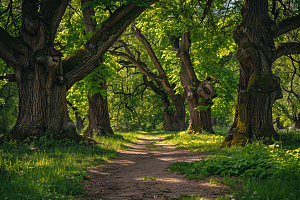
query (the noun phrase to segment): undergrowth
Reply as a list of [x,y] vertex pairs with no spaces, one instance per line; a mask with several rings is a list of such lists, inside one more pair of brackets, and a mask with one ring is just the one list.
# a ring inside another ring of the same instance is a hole
[[78,197],[84,196],[85,193],[82,188],[81,181],[90,179],[86,173],[86,167],[91,165],[95,166],[99,166],[108,159],[117,155],[117,153],[112,147],[96,145],[91,146],[87,146],[70,141],[61,142],[53,140],[48,132],[45,136],[36,141],[31,142],[15,143],[11,142],[0,145],[0,199],[23,200],[27,199],[31,200],[52,199],[74,199]]
[[188,179],[202,179],[209,175],[213,175],[237,177],[243,180],[244,186],[239,193],[235,195],[236,198],[241,199],[256,199],[260,197],[260,199],[300,199],[300,192],[299,188],[300,176],[300,152],[300,148],[292,150],[288,150],[277,144],[271,145],[265,145],[258,142],[252,144],[248,144],[244,148],[238,147],[230,149],[218,150],[213,151],[215,155],[205,158],[200,161],[189,163],[181,162],[177,162],[171,165],[169,169],[172,171],[178,171],[182,174],[185,174]]
[[[176,144],[177,148],[183,148],[198,152],[207,151],[207,157],[201,161],[191,163],[177,162],[170,166],[170,170],[179,172],[186,175],[190,179],[200,179],[212,174],[224,177],[223,179],[212,178],[209,183],[221,183],[229,186],[234,190],[239,190],[218,199],[282,199],[287,200],[300,199],[300,191],[299,184],[300,180],[299,161],[300,143],[300,132],[281,133],[282,142],[278,142],[268,146],[258,142],[241,147],[218,149],[226,133],[222,128],[215,134],[186,134],[182,132],[165,132],[161,131],[149,132],[140,131],[123,133],[119,132],[112,136],[95,136],[94,140],[108,145],[100,145],[86,146],[84,142],[80,144],[70,141],[55,141],[49,132],[38,140],[25,141],[18,144],[10,142],[0,146],[0,199],[11,199],[16,200],[31,199],[75,199],[79,197],[84,197],[85,193],[82,189],[82,180],[90,180],[86,173],[86,168],[92,165],[101,167],[102,163],[117,155],[116,149],[124,149],[129,148],[123,144],[136,142],[139,137],[164,137],[167,144]],[[183,195],[178,199],[203,199],[197,195],[191,196]]]

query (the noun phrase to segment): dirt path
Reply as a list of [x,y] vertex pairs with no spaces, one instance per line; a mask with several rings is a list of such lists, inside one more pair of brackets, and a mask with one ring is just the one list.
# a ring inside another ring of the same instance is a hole
[[[131,200],[166,199],[174,199],[182,194],[187,194],[191,195],[196,194],[201,197],[215,199],[219,196],[223,195],[227,190],[226,186],[218,185],[218,186],[208,184],[208,180],[212,177],[208,177],[204,180],[187,180],[184,176],[167,170],[168,166],[174,162],[179,161],[191,162],[199,160],[203,156],[205,155],[205,152],[199,153],[175,149],[174,146],[166,145],[157,148],[157,150],[151,150],[144,145],[152,141],[144,140],[131,145],[134,148],[124,151],[119,151],[121,155],[113,161],[106,162],[103,168],[94,167],[87,172],[92,179],[84,183],[84,189],[87,190],[87,199],[96,200],[103,199],[122,200],[133,199]],[[143,179],[144,175],[151,177],[156,176],[156,180]]]

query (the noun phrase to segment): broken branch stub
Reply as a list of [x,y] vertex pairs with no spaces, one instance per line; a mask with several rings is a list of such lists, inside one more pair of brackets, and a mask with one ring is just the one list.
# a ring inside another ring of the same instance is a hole
[[200,98],[201,96],[205,98],[206,99],[212,100],[212,99],[217,96],[216,95],[214,90],[209,81],[205,80],[206,81],[202,81],[199,85],[197,89],[197,93]]

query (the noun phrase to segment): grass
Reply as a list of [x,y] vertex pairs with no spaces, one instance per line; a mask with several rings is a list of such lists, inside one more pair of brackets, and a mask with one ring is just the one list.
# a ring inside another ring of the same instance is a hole
[[[300,180],[300,153],[299,133],[291,132],[282,136],[283,142],[276,142],[272,145],[265,145],[258,141],[258,142],[241,147],[219,149],[217,148],[208,152],[208,156],[201,161],[190,163],[180,162],[174,163],[168,168],[172,171],[178,171],[182,174],[185,174],[188,179],[202,179],[209,175],[217,175],[226,177],[222,180],[211,180],[211,182],[228,184],[229,182],[233,184],[229,187],[235,187],[239,184],[236,177],[242,180],[243,187],[231,198],[244,199],[262,199],[275,200],[279,199],[288,200],[300,199],[300,190],[299,186]],[[234,181],[229,181],[230,179],[235,180],[235,184]]]
[[[117,156],[117,152],[111,147],[95,145],[86,147],[82,144],[80,145],[72,142],[64,143],[55,142],[51,140],[45,142],[43,137],[41,140],[29,145],[25,143],[5,143],[1,145],[0,156],[0,199],[6,199],[21,200],[28,199],[32,200],[49,199],[74,199],[85,194],[80,183],[84,180],[88,180],[89,178],[86,173],[86,167],[91,165],[98,166],[112,157]],[[31,148],[35,147],[39,144],[39,150],[31,150]]]
[[[118,155],[115,149],[124,149],[128,148],[123,144],[135,142],[138,137],[154,138],[161,137],[165,138],[165,144],[176,144],[176,148],[182,148],[200,152],[207,151],[207,157],[199,162],[188,163],[178,162],[170,166],[170,170],[179,172],[191,179],[203,178],[208,175],[215,174],[225,178],[211,179],[209,183],[219,183],[227,185],[234,190],[238,189],[234,196],[230,195],[217,199],[276,199],[291,200],[300,198],[300,190],[299,186],[300,178],[300,161],[299,156],[300,148],[300,132],[291,131],[281,133],[281,137],[285,142],[278,142],[273,145],[264,145],[258,142],[248,145],[243,148],[239,147],[219,149],[228,128],[219,127],[215,134],[186,134],[182,132],[165,132],[161,131],[149,132],[140,131],[123,133],[119,132],[112,136],[95,137],[94,139],[110,146],[100,145],[87,146],[69,141],[65,143],[54,141],[49,134],[37,141],[30,143],[5,143],[0,146],[0,199],[12,199],[16,200],[31,199],[76,199],[85,195],[81,184],[83,180],[89,180],[85,170],[92,165],[101,167],[102,163]],[[177,199],[204,199],[197,196],[183,195]],[[150,176],[145,176],[144,179],[155,180]],[[155,149],[153,144],[148,144],[149,147]]]

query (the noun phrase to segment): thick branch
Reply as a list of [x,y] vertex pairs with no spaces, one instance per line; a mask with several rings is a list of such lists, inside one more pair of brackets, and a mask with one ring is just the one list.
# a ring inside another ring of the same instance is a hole
[[297,28],[300,27],[300,15],[295,15],[297,16],[294,16],[281,20],[278,24],[279,29],[278,30],[274,37],[277,37],[281,35]]
[[43,16],[43,20],[48,29],[50,35],[49,36],[49,42],[52,43],[54,41],[57,30],[58,27],[64,14],[68,4],[71,1],[69,0],[47,0],[44,4],[42,8],[41,12]]
[[279,43],[275,45],[276,47],[276,49],[274,53],[273,54],[272,58],[272,62],[274,62],[279,58],[284,55],[296,54],[300,54],[300,43],[290,42],[288,43]]
[[149,81],[148,82],[147,77],[144,73],[143,78],[143,80],[145,85],[151,87],[151,88],[157,95],[161,95],[159,88],[155,86],[156,85],[152,82],[154,81]]
[[[94,8],[91,6],[87,7],[86,7],[82,10],[83,16],[83,20],[85,25],[86,31],[87,33],[91,31],[94,32],[95,32],[97,23],[96,24],[96,20],[93,18],[91,18],[91,16],[95,16]],[[91,2],[93,0],[81,0],[81,6],[83,6],[83,4],[87,2]]]
[[18,64],[14,57],[14,51],[17,51],[17,45],[14,38],[6,31],[0,27],[0,58],[2,59],[8,64],[12,66],[14,66]]
[[148,68],[143,62],[139,62],[137,61],[133,58],[127,54],[125,53],[113,51],[109,51],[112,55],[116,56],[120,56],[126,59],[136,66],[143,74],[150,78],[154,80],[161,81],[163,81],[163,77],[155,75],[155,74],[151,72]]
[[160,75],[165,76],[167,76],[166,75],[160,63],[149,42],[148,41],[141,32],[141,30],[134,26],[134,23],[131,28],[134,34],[138,39],[143,44],[147,51],[154,65],[158,71]]
[[183,73],[187,73],[189,80],[185,80],[181,79],[183,87],[185,87],[189,85],[191,86],[192,85],[198,86],[200,83],[200,81],[198,80],[193,67],[192,64],[189,53],[190,46],[191,46],[190,34],[191,33],[187,32],[182,34],[181,44],[177,52],[176,57],[179,57],[181,61],[181,67],[182,67],[184,71]]
[[106,20],[102,24],[94,33],[90,40],[84,45],[76,52],[64,60],[63,63],[64,72],[68,81],[68,89],[77,81],[81,80],[94,70],[99,61],[105,53],[121,35],[135,18],[141,14],[147,7],[140,7],[133,3],[129,3],[131,4],[121,6]]

